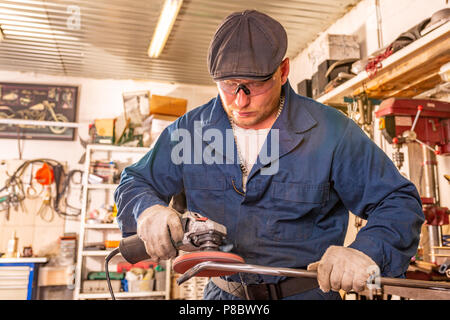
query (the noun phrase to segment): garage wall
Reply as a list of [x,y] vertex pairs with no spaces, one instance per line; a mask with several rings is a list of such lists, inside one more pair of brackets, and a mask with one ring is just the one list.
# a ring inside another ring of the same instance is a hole
[[[218,94],[215,86],[202,86],[184,85],[147,81],[125,80],[106,80],[72,77],[63,77],[25,72],[18,72],[0,71],[0,81],[7,82],[72,85],[79,86],[78,121],[82,126],[77,133],[85,140],[88,136],[88,125],[96,118],[113,118],[123,113],[122,93],[144,90],[148,90],[153,94],[188,99],[188,111],[205,103]],[[11,221],[6,221],[4,215],[0,215],[0,252],[6,252],[7,241],[12,235],[14,230],[18,231],[20,253],[24,245],[32,245],[36,253],[53,245],[64,232],[79,232],[79,223],[72,221],[62,221],[57,215],[52,223],[45,222],[35,216],[35,212],[39,209],[40,201],[33,203],[26,203],[28,213],[11,211]],[[23,160],[45,157],[66,163],[69,170],[84,168],[78,162],[84,151],[77,136],[75,141],[62,141],[22,140],[22,156]],[[12,160],[6,162],[10,166],[17,167],[21,162],[14,159],[19,159],[18,142],[14,139],[0,139],[1,160]]]
[[[83,125],[78,131],[80,136],[84,139],[88,137],[88,126],[95,118],[113,118],[123,114],[122,93],[144,90],[148,90],[153,94],[183,98],[188,99],[188,110],[192,109],[206,102],[217,94],[216,87],[172,84],[157,82],[130,80],[101,80],[85,78],[52,76],[41,74],[18,72],[0,71],[0,81],[9,82],[72,85],[79,86],[78,122]],[[73,159],[75,164],[81,155],[83,150],[77,139],[73,142],[43,141],[23,140],[23,159],[29,159],[42,156],[42,146],[46,145],[46,153],[48,157],[58,160]],[[2,148],[2,159],[15,159],[19,157],[16,139],[1,139],[0,143]],[[66,151],[61,154],[61,150]]]

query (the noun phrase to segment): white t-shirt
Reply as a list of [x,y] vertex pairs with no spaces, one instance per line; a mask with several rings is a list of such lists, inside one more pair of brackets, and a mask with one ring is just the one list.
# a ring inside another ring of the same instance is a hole
[[246,189],[246,184],[248,176],[253,166],[256,162],[258,156],[269,132],[271,128],[263,129],[246,129],[235,126],[234,132],[236,139],[238,149],[240,153],[245,166],[247,169],[247,174],[243,174],[243,186],[244,192]]

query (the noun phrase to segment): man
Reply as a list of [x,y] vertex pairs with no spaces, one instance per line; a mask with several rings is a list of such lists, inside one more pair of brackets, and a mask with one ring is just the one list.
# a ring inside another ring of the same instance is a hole
[[[296,94],[288,83],[289,59],[285,57],[287,42],[286,32],[279,22],[260,12],[248,10],[229,15],[218,28],[210,45],[208,59],[209,71],[218,88],[219,96],[182,116],[164,131],[150,152],[139,161],[124,170],[115,198],[118,208],[118,221],[125,237],[136,233],[144,240],[148,254],[155,260],[172,258],[177,254],[170,238],[176,243],[182,238],[183,232],[177,211],[168,206],[173,196],[185,192],[187,210],[197,212],[227,227],[227,240],[233,244],[233,252],[243,257],[247,263],[275,267],[306,268],[318,271],[318,280],[249,274],[240,274],[212,279],[205,288],[204,299],[243,299],[251,297],[261,299],[340,299],[339,291],[363,290],[373,266],[379,267],[382,276],[402,277],[412,256],[416,253],[423,216],[420,198],[414,185],[401,176],[391,161],[360,129],[354,122],[338,111]],[[349,247],[342,247],[347,228],[349,211],[368,221]],[[218,137],[229,137],[231,132],[233,148],[225,148]],[[212,140],[210,131],[221,133]],[[185,142],[181,153],[181,139]]]

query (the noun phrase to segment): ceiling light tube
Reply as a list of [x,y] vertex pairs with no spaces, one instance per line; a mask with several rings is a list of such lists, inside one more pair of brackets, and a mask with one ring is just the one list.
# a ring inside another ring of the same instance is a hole
[[179,11],[183,0],[166,0],[160,15],[157,26],[153,35],[153,37],[149,47],[148,52],[149,57],[153,58],[157,58],[159,56],[163,49],[170,33]]

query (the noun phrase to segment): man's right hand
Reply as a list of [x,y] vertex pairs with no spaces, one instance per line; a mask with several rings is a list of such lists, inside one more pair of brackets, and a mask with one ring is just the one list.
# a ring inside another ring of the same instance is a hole
[[137,234],[145,243],[146,250],[152,261],[157,262],[175,257],[177,253],[177,251],[173,244],[182,241],[184,233],[178,212],[172,208],[159,205],[155,205],[148,208],[137,218]]

